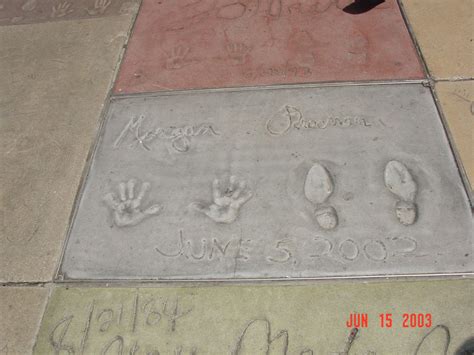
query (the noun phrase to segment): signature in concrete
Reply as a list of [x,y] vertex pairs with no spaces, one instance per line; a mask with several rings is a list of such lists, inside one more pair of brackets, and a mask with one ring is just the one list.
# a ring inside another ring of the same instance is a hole
[[302,113],[298,108],[288,105],[286,105],[283,111],[275,115],[268,120],[266,124],[266,129],[268,133],[274,136],[279,136],[283,135],[293,128],[297,130],[304,129],[324,129],[331,127],[347,128],[357,126],[367,128],[373,126],[368,120],[358,117],[330,117],[322,119],[313,119],[309,120],[305,119]]
[[[49,345],[56,354],[63,353],[89,353],[95,348],[97,354],[157,354],[194,355],[207,353],[188,341],[186,346],[174,345],[174,352],[163,352],[162,348],[158,350],[157,345],[148,344],[144,345],[136,336],[141,330],[156,331],[167,324],[166,332],[170,335],[176,335],[178,321],[182,324],[191,320],[183,320],[194,308],[183,308],[182,302],[178,297],[170,306],[168,298],[161,299],[139,297],[138,292],[129,306],[122,303],[109,305],[104,308],[99,306],[97,300],[92,300],[87,309],[87,316],[83,324],[77,323],[74,314],[66,315],[54,325],[48,337]],[[312,355],[322,353],[315,349],[297,343],[295,352],[289,352],[289,346],[290,332],[286,329],[282,329],[276,332],[272,329],[272,323],[266,318],[254,318],[245,325],[227,351],[223,350],[221,354],[240,355],[267,355],[271,354],[292,355]],[[400,350],[405,354],[412,354],[431,353],[434,349],[437,354],[447,354],[451,343],[451,333],[449,328],[441,323],[432,328],[413,344],[414,350]],[[360,328],[351,328],[344,343],[341,342],[341,350],[333,351],[329,354],[349,355],[358,339],[364,336]],[[455,355],[472,354],[474,338],[470,337],[455,351]],[[131,322],[125,321],[123,313],[131,313]],[[376,351],[367,349],[364,354],[375,355]],[[73,332],[71,328],[83,330],[79,332]],[[434,343],[438,344],[436,349],[431,348]],[[102,341],[96,342],[99,335]],[[77,334],[77,338],[70,335]],[[160,339],[159,336],[151,339]]]
[[[288,350],[289,340],[289,334],[288,330],[284,329],[275,334],[272,334],[271,325],[267,319],[257,319],[249,322],[238,338],[235,346],[231,354],[234,355],[262,355],[275,354],[290,355]],[[434,327],[422,337],[415,348],[414,355],[425,353],[433,350],[428,343],[436,338],[441,346],[436,353],[439,354],[447,354],[451,340],[450,329],[446,326],[441,324]],[[357,327],[350,330],[348,337],[345,342],[344,349],[341,351],[330,352],[334,355],[349,355],[353,346],[361,332]],[[293,355],[312,355],[321,353],[310,348],[304,348]],[[467,348],[468,342],[472,348],[472,338],[462,345],[462,349]],[[368,350],[364,354],[371,355],[376,355],[376,351]],[[455,354],[464,354],[458,350]],[[411,353],[407,350],[406,354]]]
[[145,120],[145,115],[140,115],[142,116],[132,118],[124,127],[115,141],[113,146],[116,148],[120,146],[125,139],[129,136],[132,138],[132,143],[140,145],[144,150],[151,151],[150,144],[157,140],[167,140],[171,142],[172,148],[178,152],[187,152],[190,148],[191,144],[191,140],[193,137],[209,135],[214,136],[219,134],[211,124],[202,124],[195,126],[185,125],[187,126],[177,127],[173,126],[164,128],[162,127],[157,127],[149,129],[143,129],[142,126]]

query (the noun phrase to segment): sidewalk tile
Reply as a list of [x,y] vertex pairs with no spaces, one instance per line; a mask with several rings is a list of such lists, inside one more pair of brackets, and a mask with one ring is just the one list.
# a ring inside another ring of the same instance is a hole
[[131,22],[131,15],[98,19],[58,22],[29,25],[0,27],[0,98],[1,131],[0,180],[2,188],[1,205],[2,224],[0,228],[0,281],[46,281],[52,278],[66,233],[71,210],[89,149],[98,129],[100,117]]
[[436,91],[441,103],[442,109],[447,120],[449,129],[453,137],[455,146],[459,153],[465,170],[472,187],[474,186],[474,147],[473,143],[474,121],[474,81],[460,81],[456,82],[438,82],[436,85]]
[[172,0],[144,0],[115,88],[115,93],[134,93],[181,89],[231,87],[310,82],[409,79],[421,79],[423,74],[417,55],[396,1],[388,0],[365,13],[354,15],[342,11],[351,0],[325,0],[311,1],[289,0],[243,0],[234,2],[223,0],[176,1]]
[[474,28],[472,24],[473,18],[474,0],[401,0],[407,12],[409,22],[413,28],[416,37],[431,74],[435,79],[458,78],[474,78]]
[[139,7],[139,0],[40,0],[0,0],[0,25],[13,25],[35,23],[63,20],[75,20],[85,18],[94,18],[124,14],[136,14]]
[[194,279],[290,278],[462,272],[472,270],[472,216],[465,190],[430,90],[420,84],[354,86],[244,90],[212,92],[167,93],[114,99],[111,105],[71,231],[61,271],[65,279]]
[[[36,354],[47,354],[58,351],[80,354],[107,354],[254,355],[278,354],[283,355],[342,354],[359,354],[414,354],[418,348],[417,354],[445,354],[445,348],[450,355],[472,336],[473,280],[456,281],[354,283],[340,282],[293,286],[228,286],[168,288],[58,288],[52,297],[42,324],[36,346]],[[367,327],[360,327],[351,345],[348,340],[352,327],[347,327],[346,322],[352,313],[367,314]],[[392,328],[381,328],[379,314],[392,313]],[[406,317],[408,328],[403,328],[404,314],[415,314]]]
[[18,355],[31,354],[44,310],[46,305],[49,289],[38,287],[12,287],[0,286],[0,354],[13,355]]

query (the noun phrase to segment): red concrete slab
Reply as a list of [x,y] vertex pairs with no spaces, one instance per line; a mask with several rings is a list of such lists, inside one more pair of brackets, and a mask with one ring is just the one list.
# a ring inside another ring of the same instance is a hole
[[380,80],[395,79],[418,79],[423,77],[423,71],[402,17],[396,0],[387,0],[364,14],[350,14],[342,10],[353,0],[144,0],[115,88],[115,93],[130,93],[177,89],[248,86],[289,83],[300,83],[330,81]]

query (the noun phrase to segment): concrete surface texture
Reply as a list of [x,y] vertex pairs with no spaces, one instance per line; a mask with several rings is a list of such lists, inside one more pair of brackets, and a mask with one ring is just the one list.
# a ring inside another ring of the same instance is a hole
[[415,35],[432,76],[437,79],[456,78],[474,78],[474,26],[472,26],[474,6],[474,0],[452,0],[448,1],[442,0],[402,0],[409,21],[414,30]]
[[0,93],[1,141],[0,169],[2,222],[0,237],[0,281],[50,281],[56,267],[67,228],[69,217],[89,149],[97,131],[99,120],[131,22],[131,14],[100,19],[67,21],[29,25],[0,27]]
[[[474,291],[472,245],[473,217],[451,147],[455,148],[472,187],[474,170],[472,155],[473,76],[473,0],[153,0],[0,0],[0,354],[241,355],[389,354],[462,355],[474,353]],[[447,123],[444,128],[424,76],[427,67]],[[446,278],[412,279],[409,274],[442,273]],[[231,283],[186,283],[181,280],[224,279]],[[399,276],[387,280],[353,279],[362,276]],[[141,3],[141,10],[132,37],[129,31]],[[168,283],[139,283],[143,279],[166,279]],[[190,91],[186,89],[233,87],[233,89]],[[252,278],[265,279],[259,283],[234,282]],[[127,39],[132,38],[123,63],[122,56]],[[409,29],[424,56],[420,59]],[[305,277],[328,278],[320,281],[298,280]],[[64,253],[57,280],[53,276]],[[463,273],[463,280],[445,273]],[[333,276],[350,278],[346,280],[328,280]],[[335,82],[322,88],[317,82]],[[369,11],[359,11],[369,2]]]
[[417,55],[396,1],[387,0],[364,14],[353,15],[342,11],[352,0],[295,1],[291,0],[200,1],[144,0],[115,88],[116,93],[148,92],[161,90],[264,85],[269,84],[332,81],[411,79],[421,79],[423,74]]
[[438,82],[435,87],[439,99],[445,116],[447,121],[450,132],[454,140],[454,144],[459,154],[461,159],[472,189],[474,185],[474,145],[473,141],[474,123],[474,81],[457,81],[455,82]]
[[[283,355],[338,354],[452,354],[472,335],[473,280],[454,281],[365,283],[321,283],[309,286],[230,286],[163,288],[59,288],[55,290],[47,309],[35,349],[36,354],[64,353],[77,354],[159,354],[256,355],[279,354]],[[350,337],[352,325],[347,326],[350,314],[367,314],[367,327],[363,327],[362,318],[354,337]],[[381,327],[379,314],[392,313],[392,327]]]
[[56,21],[57,20],[65,20],[85,18],[92,18],[124,14],[135,14],[139,6],[139,0],[61,0],[0,0],[0,25],[7,25]]
[[332,87],[163,94],[114,100],[107,115],[107,120],[70,235],[61,272],[66,279],[170,279],[273,278],[461,272],[472,269],[471,241],[472,223],[469,204],[430,91],[418,83],[402,85]]
[[0,287],[0,354],[11,355],[30,354],[35,342],[36,337],[46,304],[49,293],[49,289],[40,287]]

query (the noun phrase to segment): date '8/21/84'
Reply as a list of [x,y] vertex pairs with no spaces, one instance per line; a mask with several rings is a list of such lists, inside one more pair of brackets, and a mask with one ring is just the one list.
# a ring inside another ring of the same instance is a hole
[[[397,316],[395,316],[391,313],[380,313],[378,316],[378,326],[381,328],[391,328],[395,325],[404,328],[430,328],[432,325],[432,317],[431,313],[403,313],[401,319]],[[369,317],[367,313],[351,313],[346,323],[346,327],[351,328],[369,328]]]

